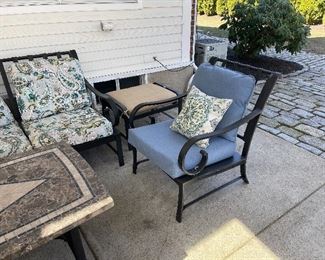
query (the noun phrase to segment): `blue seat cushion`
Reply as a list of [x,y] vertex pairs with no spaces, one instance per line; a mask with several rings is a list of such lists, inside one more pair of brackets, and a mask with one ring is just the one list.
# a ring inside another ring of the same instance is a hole
[[[150,160],[154,164],[167,173],[170,177],[175,178],[185,175],[178,165],[178,157],[181,149],[188,139],[185,137],[171,130],[170,127],[172,120],[168,120],[157,124],[145,126],[129,130],[129,143]],[[210,144],[206,150],[208,153],[208,165],[210,165],[233,156],[236,150],[236,143],[220,137],[210,138]],[[197,145],[193,145],[186,157],[185,166],[187,170],[191,169],[199,163],[201,159],[200,149]]]
[[[207,63],[200,65],[193,79],[192,84],[208,95],[220,98],[231,99],[234,101],[223,117],[216,129],[223,128],[239,120],[243,117],[252,94],[255,87],[256,80],[251,76],[247,75],[228,69],[212,65]],[[237,129],[224,134],[223,137],[231,141],[236,141]]]

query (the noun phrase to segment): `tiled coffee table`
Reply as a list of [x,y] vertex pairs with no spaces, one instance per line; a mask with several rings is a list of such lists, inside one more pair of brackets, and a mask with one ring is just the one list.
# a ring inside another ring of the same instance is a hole
[[9,259],[20,256],[58,237],[64,238],[69,244],[77,259],[85,259],[84,253],[78,228],[79,225],[112,207],[114,202],[99,182],[94,172],[88,164],[74,149],[67,145],[61,144],[41,150],[37,150],[24,154],[0,160],[0,259]]

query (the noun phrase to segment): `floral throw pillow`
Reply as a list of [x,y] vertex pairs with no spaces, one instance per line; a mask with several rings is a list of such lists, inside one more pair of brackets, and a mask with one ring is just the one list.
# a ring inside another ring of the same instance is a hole
[[29,61],[22,61],[12,64],[8,69],[8,75],[11,80],[14,87],[17,98],[17,104],[23,120],[28,121],[46,117],[63,112],[71,111],[92,105],[85,84],[83,73],[78,60],[69,57],[67,58],[58,58],[40,59]]
[[[175,119],[170,128],[174,131],[179,133],[189,138],[199,135],[213,132],[217,126],[232,103],[232,99],[222,99],[207,95],[198,89],[197,87],[193,86],[187,97],[184,105],[182,110],[176,119]],[[200,147],[204,149],[208,148],[209,142],[208,138],[197,142],[196,144]]]
[[13,122],[14,120],[13,115],[12,115],[10,110],[2,98],[0,96],[0,127],[5,126]]

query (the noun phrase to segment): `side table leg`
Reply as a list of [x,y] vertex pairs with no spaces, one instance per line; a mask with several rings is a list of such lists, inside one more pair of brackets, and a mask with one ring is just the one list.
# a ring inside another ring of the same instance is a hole
[[76,259],[77,260],[87,260],[82,242],[81,235],[78,227],[71,230],[65,234],[66,240],[70,247]]

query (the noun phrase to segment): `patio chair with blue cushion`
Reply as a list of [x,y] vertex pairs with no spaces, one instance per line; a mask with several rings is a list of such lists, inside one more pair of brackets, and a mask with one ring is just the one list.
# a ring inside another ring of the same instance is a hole
[[[183,210],[194,203],[230,184],[241,179],[247,184],[246,164],[253,135],[260,116],[279,75],[269,71],[238,63],[216,58],[212,58],[209,63],[203,64],[199,67],[193,79],[192,85],[206,95],[232,102],[230,106],[215,129],[208,133],[198,135],[188,139],[184,136],[171,130],[172,120],[166,121],[151,125],[131,129],[129,133],[129,142],[133,147],[134,160],[133,165],[133,171],[136,175],[138,164],[147,160],[137,161],[137,150],[166,173],[179,187],[178,205],[176,217],[177,222],[181,222]],[[219,174],[240,165],[241,176],[189,202],[184,205],[184,185],[192,182],[201,180]],[[254,109],[245,116],[245,112],[257,82],[254,77],[226,68],[230,66],[244,67],[248,70],[256,70],[269,76],[260,93]],[[244,144],[241,153],[236,151],[236,141],[237,137],[243,140]],[[206,149],[199,148],[199,143],[209,139],[210,144]],[[237,135],[238,127],[247,124],[246,129],[243,135]],[[224,67],[215,66],[217,61],[222,62]]]
[[15,120],[10,110],[4,101],[0,96],[0,158],[2,158],[13,155],[19,153],[25,152],[33,148],[32,147],[29,141],[24,133]]
[[[4,59],[0,60],[0,70],[7,92],[14,116],[26,133],[33,147],[36,148],[60,142],[65,142],[80,150],[86,149],[97,145],[104,144],[109,145],[118,156],[120,167],[124,164],[121,142],[119,131],[115,128],[116,124],[117,108],[110,98],[93,88],[83,75],[76,51],[72,50],[67,52],[62,52]],[[110,104],[111,114],[105,113],[106,117],[97,112],[93,107],[91,93],[95,94],[98,98]],[[109,144],[116,141],[116,149]]]

